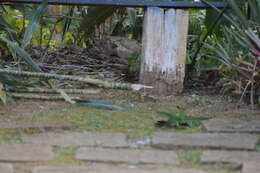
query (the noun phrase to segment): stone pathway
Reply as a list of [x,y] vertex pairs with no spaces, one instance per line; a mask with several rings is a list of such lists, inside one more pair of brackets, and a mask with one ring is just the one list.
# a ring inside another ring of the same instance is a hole
[[203,128],[204,127],[206,131],[211,132],[220,132],[237,133],[235,132],[244,133],[259,133],[260,135],[260,120],[243,120],[236,118],[218,118],[207,121],[206,120],[203,124]]
[[175,133],[157,133],[154,135],[153,142],[153,146],[158,148],[173,149],[177,147],[190,148],[195,148],[199,147],[203,148],[224,149],[235,149],[250,150],[254,150],[257,143],[259,137],[255,135],[245,134],[227,133],[229,134],[221,133],[195,133],[191,134]]
[[[241,173],[260,173],[260,152],[255,151],[260,137],[257,124],[251,128],[243,122],[240,125],[238,120],[231,120],[237,122],[236,126],[240,128],[230,130],[226,129],[225,121],[218,118],[204,122],[204,127],[209,131],[204,133],[194,133],[190,134],[166,132],[159,132],[154,134],[150,140],[137,141],[129,140],[124,134],[116,133],[95,133],[85,132],[79,133],[71,132],[62,133],[46,132],[38,134],[21,136],[21,143],[13,144],[5,144],[0,142],[0,173],[96,173],[170,173],[211,173],[211,171],[203,169],[198,166],[195,168],[185,168],[182,164],[178,151],[187,149],[191,150],[199,148],[201,152],[200,161],[200,165],[205,165],[221,163],[227,163],[240,165]],[[65,147],[71,147],[75,149],[71,156],[75,163],[69,166],[52,166],[51,162],[57,158],[57,151]],[[26,170],[21,171],[17,165],[29,166]],[[20,124],[16,123],[13,127],[19,128],[25,124]],[[47,129],[56,129],[49,125]],[[37,130],[37,126],[33,125],[33,129]],[[40,124],[39,129],[45,126]],[[64,129],[62,124],[59,128]],[[57,127],[57,123],[52,125]],[[232,173],[234,170],[228,170]]]
[[207,173],[204,171],[192,169],[186,168],[188,169],[180,168],[137,168],[129,167],[109,166],[105,165],[107,166],[98,166],[78,167],[38,167],[33,169],[32,173]]
[[129,143],[128,145],[126,138],[127,138],[126,135],[118,133],[102,133],[94,132],[90,133],[90,132],[62,134],[64,133],[55,133],[49,132],[51,133],[45,133],[27,136],[23,136],[22,138],[24,143],[37,144],[44,144],[54,146],[60,146],[64,147],[69,146],[78,146],[76,147],[84,146],[93,147],[97,146],[108,147],[129,147]]
[[0,173],[13,173],[14,171],[13,165],[11,164],[4,163],[0,163]]
[[45,145],[24,144],[0,144],[0,162],[32,162],[49,161],[53,159],[54,159],[53,147]]
[[122,149],[117,149],[91,148],[80,148],[77,152],[75,158],[78,160],[96,161],[107,162],[114,162],[121,163],[119,162],[130,163],[134,163],[136,164],[141,163],[150,164],[148,163],[155,164],[167,164],[172,165],[170,164],[176,165],[180,163],[177,154],[173,151],[166,151],[152,150]]
[[26,130],[31,130],[48,131],[58,129],[67,130],[71,129],[71,125],[68,123],[44,123],[22,122],[16,123],[18,122],[0,122],[0,130],[11,130],[15,129]]
[[239,163],[241,164],[246,162],[250,162],[259,161],[260,164],[260,152],[248,151],[227,151],[215,150],[213,151],[203,151],[201,158],[201,162],[208,163],[212,163],[220,161],[225,162],[235,163]]

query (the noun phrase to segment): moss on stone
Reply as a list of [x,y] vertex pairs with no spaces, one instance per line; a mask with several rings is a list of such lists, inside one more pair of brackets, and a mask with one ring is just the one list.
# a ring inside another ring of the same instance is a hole
[[61,148],[57,148],[55,152],[55,157],[51,162],[50,160],[49,165],[56,166],[62,166],[77,165],[78,163],[74,158],[75,152],[76,154],[77,148],[75,147],[59,147]]

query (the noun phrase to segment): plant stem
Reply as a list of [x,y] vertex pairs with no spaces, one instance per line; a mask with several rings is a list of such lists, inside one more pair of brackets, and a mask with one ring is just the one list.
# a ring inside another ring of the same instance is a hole
[[0,69],[0,74],[10,74],[18,76],[22,76],[33,77],[44,79],[48,79],[53,78],[51,79],[65,80],[76,81],[85,83],[93,85],[100,87],[106,88],[117,89],[130,89],[138,91],[139,90],[145,88],[152,88],[154,87],[137,84],[124,83],[112,82],[103,81],[98,79],[94,79],[90,78],[73,76],[65,75],[61,75],[45,73],[36,72],[18,71],[4,69]]
[[[55,94],[61,94],[56,90],[59,88],[54,89],[42,88],[6,88],[3,90],[10,92],[28,93],[38,93]],[[96,94],[100,93],[100,90],[96,89],[62,89],[65,93],[70,94]]]
[[[30,99],[48,100],[64,100],[64,97],[62,96],[46,96],[42,95],[28,94],[24,94],[12,93],[8,93],[9,96],[10,94],[10,96],[15,98]],[[84,100],[85,102],[86,98],[80,97],[71,97],[72,100],[77,101],[82,101]]]

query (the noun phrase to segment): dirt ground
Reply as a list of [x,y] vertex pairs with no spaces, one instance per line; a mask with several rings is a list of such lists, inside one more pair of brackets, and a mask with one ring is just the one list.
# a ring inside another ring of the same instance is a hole
[[[19,122],[44,123],[67,123],[71,126],[68,130],[54,128],[49,132],[56,132],[62,134],[68,134],[80,132],[94,132],[123,133],[131,140],[151,138],[157,132],[178,132],[191,134],[193,133],[206,132],[202,126],[194,127],[190,127],[179,129],[163,129],[156,126],[156,122],[162,118],[158,116],[158,111],[173,110],[184,108],[187,112],[187,115],[197,117],[210,117],[208,118],[220,117],[227,118],[234,117],[245,120],[260,120],[260,110],[251,110],[249,106],[244,104],[238,104],[231,96],[216,95],[198,91],[189,92],[164,100],[157,100],[153,98],[136,93],[127,91],[109,90],[105,90],[101,93],[96,95],[89,96],[89,100],[96,100],[111,103],[128,109],[124,110],[106,110],[98,108],[88,107],[76,107],[62,101],[20,100],[16,100],[16,102],[0,106],[0,123],[14,122],[19,124]],[[233,164],[222,164],[218,163],[211,165],[200,164],[200,159],[204,150],[199,149],[185,150],[173,150],[177,153],[181,163],[178,167],[185,170],[191,168],[197,170],[204,170],[210,173],[240,173],[241,165]],[[75,154],[79,148],[71,147],[66,147],[55,149],[55,158],[45,164],[40,164],[40,166],[53,166],[63,169],[64,166],[73,165],[75,170],[82,165],[92,165],[96,162],[91,162],[83,163],[75,161]],[[12,130],[0,130],[0,141],[7,143],[14,143],[19,145],[22,141],[22,135],[29,135],[48,134],[49,131],[43,130],[24,130],[14,129]],[[35,167],[39,166],[39,164],[23,163],[16,163],[14,169],[20,173],[29,173]],[[148,146],[147,148],[143,148],[143,150],[152,149]],[[138,169],[142,168],[139,164]],[[113,164],[117,169],[117,165]],[[170,169],[177,169],[175,167]]]
[[[132,122],[132,119],[127,119],[133,115],[145,118],[147,121],[160,119],[157,114],[158,111],[182,109],[186,110],[188,116],[201,117],[225,117],[229,118],[232,117],[254,119],[260,119],[260,110],[252,110],[249,105],[239,104],[235,99],[230,96],[221,95],[195,91],[191,92],[187,92],[181,95],[172,97],[164,100],[157,100],[151,97],[143,96],[138,93],[126,91],[110,90],[104,90],[99,94],[87,96],[89,100],[93,100],[102,101],[124,107],[128,109],[127,111],[118,111],[104,110],[97,108],[84,107],[76,108],[67,103],[60,101],[58,101],[25,100],[25,99],[18,100],[14,103],[11,103],[4,106],[0,104],[0,121],[3,122],[17,121],[42,122],[66,122],[73,123],[77,127],[79,122],[74,122],[73,118],[80,113],[87,122],[89,115],[95,114],[98,117],[102,117],[108,114],[111,117],[118,118],[122,118],[126,121]],[[93,120],[91,125],[93,129],[98,131],[105,128],[108,124],[104,123],[99,124]],[[117,129],[120,133],[123,130],[115,127],[109,127]],[[127,117],[121,117],[123,113]],[[94,127],[96,126],[102,126],[100,127]]]

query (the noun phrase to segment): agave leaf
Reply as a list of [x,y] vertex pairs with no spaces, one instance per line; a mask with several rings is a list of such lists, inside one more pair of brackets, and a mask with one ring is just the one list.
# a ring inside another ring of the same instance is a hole
[[[236,2],[233,0],[228,0],[229,4],[234,11],[236,15],[244,26],[244,28],[248,29],[247,28],[249,27],[249,23],[247,18],[246,18],[244,14],[240,9]],[[240,26],[241,28],[241,25]]]
[[5,93],[3,84],[0,82],[0,99],[3,104],[6,104],[6,93]]
[[[258,10],[258,12],[260,12],[260,2],[258,1],[256,1]],[[258,13],[258,14],[259,14],[260,13]]]
[[199,117],[195,117],[185,116],[183,119],[183,120],[188,121],[200,121],[207,120],[210,118]]
[[136,9],[132,8],[127,8],[127,13],[128,13],[131,25],[134,26],[135,25],[137,20],[136,21],[137,17],[137,13]]
[[32,38],[34,33],[38,27],[39,25],[40,17],[42,16],[46,9],[48,4],[48,0],[43,0],[43,2],[33,13],[30,17],[30,21],[27,28],[22,41],[22,48],[25,48],[30,42]]
[[221,63],[228,67],[232,66],[231,65],[231,63],[226,61],[226,60],[221,59],[223,58],[218,58],[220,57],[213,55],[215,56],[209,55],[208,56],[208,57],[219,61]]
[[2,15],[0,15],[0,26],[2,26],[8,28],[12,28],[12,26],[4,19]]
[[260,41],[259,37],[255,34],[251,28],[249,28],[249,29],[244,32],[247,34],[247,35],[251,40],[260,52]]
[[31,12],[30,14],[31,10],[31,7],[29,5],[23,4],[11,4],[10,7],[21,12],[24,16],[30,16]]
[[56,89],[57,92],[61,94],[60,95],[64,98],[64,100],[72,104],[75,104],[75,100],[74,102],[71,97],[67,94],[65,94],[67,93],[63,91],[65,90],[60,89]]
[[218,49],[215,51],[218,52],[219,56],[223,59],[228,60],[230,59],[230,56],[226,49],[222,46],[224,44],[222,43],[223,44],[217,43],[216,46]]
[[200,121],[207,120],[210,118],[196,117],[191,117],[185,116],[185,118],[184,116],[180,122],[181,125],[188,125],[190,127],[196,126],[200,124],[202,122]]
[[[234,18],[232,18],[229,16],[225,14],[223,14],[223,15],[227,21],[228,21],[237,28],[240,28],[240,25],[236,23],[233,19]],[[220,14],[224,11],[222,11],[220,10],[213,5],[207,0],[201,0],[202,2],[206,4],[210,7],[216,11]]]
[[3,6],[4,5],[0,4],[0,12],[1,12],[5,11]]
[[242,46],[245,45],[245,48],[248,49],[248,47],[253,48],[254,46],[250,40],[244,32],[234,32],[230,31],[235,38],[241,41],[241,42],[238,43],[244,42],[245,43],[240,45]]
[[187,116],[185,109],[180,109],[182,110],[172,110],[169,112],[156,112],[160,115],[169,119],[165,122],[167,126],[171,127],[180,128],[187,125],[191,127],[192,126],[199,125],[200,123],[200,121],[208,119],[209,118],[199,117],[191,117]]
[[26,86],[24,85],[28,86],[30,84],[28,83],[24,83],[19,80],[20,79],[13,77],[15,76],[5,74],[1,74],[0,77],[0,82],[6,85],[7,86]]
[[97,101],[80,101],[82,102],[78,102],[74,105],[76,106],[87,107],[91,107],[103,109],[108,110],[127,110],[123,107],[119,106],[105,102]]
[[236,35],[240,35],[229,30],[226,30],[230,33],[229,34],[233,36],[233,37],[236,41],[238,43],[243,47],[247,49],[248,48],[248,44],[247,46],[246,42],[243,37],[239,36]]
[[27,52],[23,49],[18,46],[13,42],[4,37],[0,37],[0,41],[2,41],[6,43],[11,49],[14,52],[30,66],[28,67],[31,67],[33,71],[40,72],[42,72],[39,66],[35,63]]
[[[230,25],[230,24],[226,19],[222,17],[219,19],[217,19],[219,15],[220,14],[216,11],[212,9],[208,9],[206,10],[205,25],[207,29],[207,31],[209,31],[214,21],[216,21],[216,24],[214,24],[215,26],[214,30],[214,34],[220,35],[221,31],[221,29],[223,25],[226,26]],[[226,10],[225,13],[227,16],[230,12],[230,10]],[[213,32],[210,32],[212,33],[209,33],[210,36]]]
[[176,112],[175,111],[169,112],[163,112],[159,111],[157,112],[160,116],[164,117],[169,118],[176,115]]
[[260,2],[258,1],[252,0],[248,0],[248,2],[252,15],[252,16],[255,21],[256,22],[260,24],[260,17],[259,19],[260,13]]

